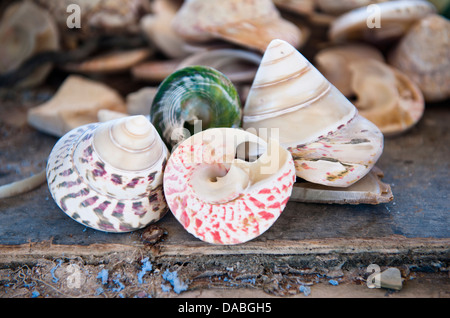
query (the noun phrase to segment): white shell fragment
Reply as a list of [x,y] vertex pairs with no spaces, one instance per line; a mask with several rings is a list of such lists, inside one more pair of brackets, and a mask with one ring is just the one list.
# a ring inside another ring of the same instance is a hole
[[140,27],[145,36],[150,40],[167,56],[170,58],[180,58],[185,56],[189,53],[185,48],[185,41],[175,33],[172,27],[172,21],[176,13],[179,8],[174,1],[160,0],[152,1],[152,6],[153,14],[148,14],[141,18],[140,23]]
[[347,188],[337,187],[332,187],[306,182],[295,182],[290,201],[310,203],[348,204],[374,204],[387,203],[393,200],[393,195],[390,185],[381,181],[383,174],[375,165],[372,170],[367,175],[357,182]]
[[417,84],[423,93],[426,101],[431,102],[437,102],[450,98],[450,21],[442,16],[436,14],[432,14],[417,22],[399,42],[388,57],[389,62],[404,73]]
[[28,123],[35,128],[43,132],[60,137],[69,131],[77,127],[90,123],[97,122],[97,114],[100,109],[107,109],[125,113],[126,109],[125,103],[122,98],[116,91],[101,83],[75,75],[71,75],[65,80],[56,93],[48,102],[33,108],[28,111]]
[[261,61],[261,55],[256,53],[245,50],[223,48],[225,49],[208,50],[192,54],[181,61],[177,68],[180,69],[189,66],[198,65],[209,66],[221,72],[230,79],[233,83],[242,82],[251,82],[255,75],[258,67]]
[[265,232],[278,218],[288,202],[295,179],[295,168],[290,154],[273,139],[267,143],[262,139],[251,133],[236,128],[212,128],[195,134],[181,143],[170,157],[164,175],[164,191],[169,208],[177,219],[189,233],[204,241],[215,244],[237,244],[251,240]]
[[251,48],[263,51],[270,41],[275,38],[280,38],[287,41],[296,47],[300,46],[303,42],[303,36],[300,29],[290,22],[282,18],[279,12],[271,0],[249,0],[245,1],[237,0],[192,0],[185,1],[173,20],[173,26],[176,33],[187,41],[196,42],[201,42],[210,41],[218,38]]
[[89,124],[75,129],[63,136],[56,144],[49,157],[47,167],[47,177],[49,189],[57,205],[70,217],[80,223],[92,228],[109,232],[126,232],[136,230],[160,219],[167,212],[167,205],[164,198],[162,186],[163,170],[169,155],[168,151],[155,129],[144,116],[130,116],[102,123]]
[[343,95],[293,47],[283,40],[273,40],[267,49],[244,106],[243,129],[268,130],[269,137],[277,134],[281,144],[292,153],[295,163],[297,176],[311,182],[330,186],[347,187],[356,182],[368,173],[381,155],[383,148],[383,135],[375,125],[358,114],[356,109],[348,99]]
[[430,2],[423,0],[399,0],[397,1],[388,1],[372,5],[374,6],[361,7],[348,12],[338,17],[331,25],[329,32],[329,36],[332,41],[338,42],[354,40],[363,40],[377,43],[397,39],[406,33],[412,24],[429,14],[433,13],[437,10]]

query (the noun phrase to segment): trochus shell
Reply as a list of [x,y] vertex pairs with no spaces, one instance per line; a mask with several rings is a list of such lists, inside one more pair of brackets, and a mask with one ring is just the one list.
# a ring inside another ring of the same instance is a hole
[[47,177],[49,189],[57,205],[70,217],[80,223],[92,228],[109,232],[126,232],[136,230],[160,219],[167,212],[167,205],[164,199],[162,186],[163,170],[168,158],[168,151],[154,128],[144,116],[131,116],[99,124],[95,123],[79,127],[64,135],[56,144],[49,157],[47,167]]
[[281,145],[290,150],[295,160],[297,176],[311,182],[332,186],[347,187],[354,183],[368,173],[382,153],[383,145],[383,135],[375,125],[359,115],[351,102],[340,92],[290,44],[281,40],[273,40],[266,50],[244,107],[243,129],[254,128],[257,132],[265,129],[277,135]]

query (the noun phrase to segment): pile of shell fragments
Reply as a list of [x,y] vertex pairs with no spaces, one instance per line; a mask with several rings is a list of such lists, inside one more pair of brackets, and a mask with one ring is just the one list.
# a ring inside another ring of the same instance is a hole
[[[0,188],[3,196],[15,194],[46,178],[53,197],[60,208],[76,221],[103,231],[120,232],[132,231],[157,221],[170,209],[183,226],[194,236],[211,243],[234,244],[250,240],[264,232],[278,217],[288,201],[352,204],[377,204],[392,201],[391,187],[381,181],[383,173],[374,165],[383,152],[383,137],[405,133],[421,119],[426,102],[440,102],[450,98],[450,1],[322,0],[93,0],[28,0],[3,3],[0,24],[0,89],[31,89],[44,85],[54,71],[66,76],[50,100],[31,109],[28,114],[28,125],[59,139],[48,161],[47,171],[36,180],[26,180]],[[137,88],[124,96],[108,84],[108,76],[128,78]],[[263,136],[260,131],[274,128],[278,133]],[[205,125],[192,133],[198,119]],[[232,135],[232,148],[222,140]]]

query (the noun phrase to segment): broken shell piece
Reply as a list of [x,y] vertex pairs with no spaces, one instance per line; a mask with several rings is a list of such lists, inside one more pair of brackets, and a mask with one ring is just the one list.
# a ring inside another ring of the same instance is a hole
[[184,49],[185,41],[172,30],[172,21],[179,8],[173,1],[161,0],[157,0],[152,3],[153,14],[146,15],[140,19],[140,26],[142,31],[164,54],[170,58],[181,58],[188,55],[188,52]]
[[275,38],[283,39],[292,44],[293,46],[298,47],[304,42],[300,29],[290,22],[282,18],[280,14],[271,0],[252,0],[248,1],[234,0],[193,0],[184,2],[173,21],[174,31],[187,41],[198,42],[204,42],[219,38],[250,48],[259,50],[263,52],[270,41]]
[[69,131],[75,128],[85,124],[97,122],[97,112],[101,109],[107,109],[126,113],[126,107],[122,97],[114,90],[101,83],[75,75],[71,75],[62,84],[52,99],[45,103],[29,110],[28,115],[28,123],[40,131],[60,137]]
[[346,188],[324,186],[322,185],[306,182],[295,182],[290,201],[310,203],[348,204],[374,204],[387,203],[393,200],[393,196],[390,185],[382,182],[381,180],[384,176],[380,169],[375,166],[367,175],[357,182]]
[[47,177],[49,189],[57,205],[69,216],[76,221],[91,228],[109,232],[127,232],[139,229],[159,220],[167,211],[167,205],[164,198],[162,186],[163,172],[169,153],[153,126],[144,116],[132,116],[102,123],[89,124],[77,128],[64,135],[55,145],[49,157],[47,167]]
[[306,15],[307,16],[311,15],[314,11],[315,7],[315,3],[313,3],[317,0],[273,0],[274,4],[279,8],[288,11],[302,15]]
[[216,50],[210,50],[194,54],[184,59],[178,66],[179,69],[189,66],[198,65],[209,66],[221,72],[230,79],[233,83],[238,82],[251,82],[256,74],[256,71],[261,61],[261,55],[248,51],[236,49],[220,49]]
[[318,9],[323,12],[329,14],[336,15],[340,15],[352,10],[358,8],[372,4],[376,4],[390,0],[338,0],[340,1],[332,0],[315,0],[317,4]]
[[135,92],[131,93],[126,96],[126,101],[127,113],[131,115],[149,115],[150,111],[153,100],[156,95],[158,91],[158,87],[144,87]]
[[[39,52],[59,50],[59,34],[55,23],[50,15],[44,10],[30,1],[22,1],[10,5],[3,14],[0,26],[0,74],[12,71],[16,69],[26,60]],[[53,66],[48,63],[46,63],[33,72],[26,78],[18,83],[18,86],[24,87],[35,86],[43,82]]]
[[177,59],[171,59],[167,60],[153,60],[141,63],[133,67],[131,71],[134,78],[147,81],[156,82],[161,82],[167,77],[174,72],[175,72],[181,60]]
[[417,84],[424,95],[426,101],[433,102],[444,100],[450,97],[450,22],[442,16],[432,14],[417,22],[401,40],[388,57],[389,63],[403,72]]
[[348,44],[331,47],[323,49],[316,54],[315,57],[316,67],[336,88],[348,98],[354,95],[354,93],[351,87],[351,73],[349,67],[348,68],[349,63],[359,60],[374,59],[384,63],[384,58],[381,52],[376,48],[367,44],[357,43],[353,44]]
[[372,122],[386,135],[391,135],[403,132],[416,124],[422,116],[425,108],[425,104],[423,96],[417,85],[406,76],[399,71],[379,61],[367,59],[358,61],[351,62],[348,66],[351,73],[351,87],[357,98],[354,104],[359,109],[359,114]]
[[91,73],[110,73],[126,71],[135,65],[143,61],[151,55],[151,49],[133,49],[135,50],[111,52],[98,56],[92,58],[79,63],[70,63],[63,66],[64,69],[68,71],[88,74]]
[[436,12],[435,8],[430,2],[422,0],[400,0],[398,1],[391,1],[379,3],[371,7],[361,7],[344,14],[335,20],[331,25],[329,32],[329,36],[331,40],[337,42],[360,39],[371,42],[382,42],[397,39],[406,33],[412,24],[427,15]]
[[169,159],[164,176],[164,192],[170,209],[176,218],[189,233],[206,242],[217,244],[237,244],[251,240],[265,232],[277,219],[287,204],[295,179],[295,170],[291,155],[274,140],[267,142],[255,135],[239,129],[225,128],[212,128],[193,135],[178,146]]
[[100,109],[97,114],[98,121],[100,122],[104,122],[112,120],[121,118],[129,116],[128,115],[128,114],[120,112],[110,110],[106,109]]
[[188,136],[204,129],[215,127],[239,127],[241,120],[241,111],[239,97],[233,84],[227,77],[220,72],[212,68],[204,66],[189,66],[175,72],[165,79],[158,88],[158,92],[153,101],[150,112],[150,119],[166,143],[172,148]]
[[269,136],[277,132],[281,144],[291,152],[294,158],[297,176],[311,182],[332,186],[346,187],[356,182],[369,172],[382,153],[383,147],[383,135],[375,125],[357,114],[356,108],[319,72],[293,47],[283,40],[274,40],[267,48],[246,101],[244,109],[243,128],[248,129],[252,128],[259,132],[265,128]]
[[[137,33],[139,30],[139,20],[143,14],[151,11],[148,0],[110,0],[106,1],[100,0],[62,0],[58,1],[48,0],[33,0],[46,9],[51,14],[58,24],[58,29],[65,33],[62,38],[63,42],[68,37],[85,38],[108,34],[116,35],[121,34]],[[75,23],[76,32],[70,28]]]

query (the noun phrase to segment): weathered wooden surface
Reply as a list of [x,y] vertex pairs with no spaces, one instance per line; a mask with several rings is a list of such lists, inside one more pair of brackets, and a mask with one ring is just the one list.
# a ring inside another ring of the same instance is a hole
[[[248,287],[247,278],[256,279],[252,286],[277,295],[289,293],[282,286],[293,286],[289,274],[304,278],[308,269],[315,268],[309,275],[320,275],[336,268],[364,268],[373,263],[383,266],[404,266],[422,271],[448,271],[450,255],[450,230],[448,196],[450,138],[448,127],[450,112],[446,104],[428,106],[424,116],[417,126],[403,135],[385,139],[385,150],[377,165],[385,174],[383,181],[391,186],[394,198],[390,203],[375,205],[339,205],[290,202],[273,227],[256,239],[245,244],[230,246],[211,245],[198,240],[186,232],[169,212],[157,225],[167,232],[155,245],[145,245],[140,235],[146,230],[122,234],[105,233],[85,227],[66,216],[53,201],[45,184],[30,192],[16,197],[0,200],[0,267],[9,269],[8,275],[22,275],[26,264],[35,265],[30,271],[40,268],[48,272],[56,266],[56,259],[65,260],[67,266],[80,259],[83,266],[94,266],[90,279],[98,286],[95,276],[103,264],[117,264],[125,262],[134,269],[128,277],[121,268],[122,277],[126,277],[127,296],[133,296],[136,289],[135,277],[144,257],[149,257],[162,274],[164,268],[181,268],[180,275],[190,282],[189,291],[215,287],[224,288],[222,278],[232,279],[227,288]],[[46,158],[57,139],[36,131],[26,125],[24,114],[38,100],[45,100],[49,95],[43,93],[15,102],[17,95],[0,105],[0,185],[37,173],[44,168]],[[35,282],[44,281],[40,286],[54,291],[57,284],[52,284],[52,275],[47,278],[32,278]],[[154,296],[161,296],[161,288],[152,286]],[[112,272],[118,266],[109,265]],[[115,286],[110,277],[111,290]],[[78,290],[65,290],[69,294]],[[109,297],[120,294],[111,292]],[[85,295],[93,296],[92,290]],[[277,280],[280,274],[287,275]]]
[[[444,105],[433,105],[428,107],[424,116],[420,123],[410,131],[400,136],[385,139],[385,151],[377,164],[385,174],[383,181],[391,185],[394,199],[391,203],[375,205],[335,205],[289,202],[284,212],[272,228],[254,241],[258,242],[276,242],[280,240],[298,240],[333,238],[380,238],[392,235],[402,235],[408,238],[430,237],[435,238],[450,238],[448,194],[450,139],[448,124],[450,120],[450,110]],[[73,221],[60,211],[50,196],[45,184],[37,189],[16,197],[0,200],[0,244],[9,244],[13,245],[50,240],[55,244],[81,244],[108,243],[131,244],[139,240],[139,232],[123,234],[109,234],[90,229]],[[10,123],[14,120],[11,113],[21,112],[12,106],[1,107],[2,134],[0,144],[0,182],[3,184],[35,173],[44,167],[46,158],[56,139],[36,131],[22,124],[19,128]],[[169,234],[163,244],[181,244],[192,243],[207,246],[185,232],[169,212],[157,225],[167,229]]]

